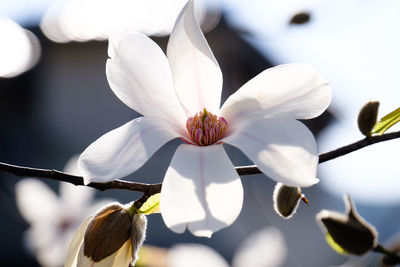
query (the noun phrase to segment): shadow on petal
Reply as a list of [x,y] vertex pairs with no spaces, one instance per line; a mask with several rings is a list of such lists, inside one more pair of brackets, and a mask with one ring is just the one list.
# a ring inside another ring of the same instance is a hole
[[160,204],[161,211],[164,221],[173,231],[183,233],[188,223],[188,228],[193,234],[201,236],[211,236],[211,234],[233,223],[240,213],[243,202],[243,189],[240,178],[235,170],[233,165],[223,149],[222,145],[215,145],[203,147],[183,144],[179,146],[172,160],[164,180],[161,193]]

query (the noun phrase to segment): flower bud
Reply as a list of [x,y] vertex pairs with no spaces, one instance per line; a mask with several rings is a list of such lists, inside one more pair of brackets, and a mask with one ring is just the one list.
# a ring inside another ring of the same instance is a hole
[[379,102],[377,101],[370,101],[363,106],[359,112],[358,117],[358,127],[361,133],[366,136],[370,136],[373,128],[377,121],[378,112],[379,108]]
[[366,222],[357,212],[353,202],[348,195],[343,196],[346,204],[347,215],[327,210],[323,210],[316,215],[316,219],[317,221],[325,232],[327,241],[333,249],[340,253],[361,255],[371,250],[377,246],[377,233],[374,227]]
[[88,218],[79,228],[74,237],[69,248],[65,267],[74,266],[95,266],[99,264],[103,266],[126,266],[133,265],[137,259],[137,253],[143,242],[146,230],[147,220],[144,215],[133,213],[131,208],[133,203],[123,206],[118,203],[114,203],[102,209],[93,216]]
[[305,11],[301,11],[293,15],[289,22],[290,25],[299,25],[304,24],[309,22],[311,18],[311,14],[309,12]]
[[277,183],[274,190],[273,196],[274,208],[277,213],[282,217],[286,219],[291,218],[296,211],[299,204],[300,199],[301,199],[308,204],[308,201],[302,193],[301,195],[301,188],[297,187],[286,186],[281,183]]
[[97,213],[90,223],[85,233],[84,240],[84,255],[96,262],[98,262],[114,253],[116,251],[131,237],[132,219],[130,213],[118,205],[111,205]]

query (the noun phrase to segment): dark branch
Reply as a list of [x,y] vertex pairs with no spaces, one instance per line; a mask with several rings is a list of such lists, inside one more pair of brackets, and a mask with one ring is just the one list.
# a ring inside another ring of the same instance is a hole
[[[4,163],[0,163],[0,170],[11,173],[17,176],[24,177],[35,177],[44,178],[61,181],[67,182],[71,183],[75,185],[84,185],[83,181],[83,177],[79,176],[71,175],[57,170],[41,169],[32,168],[13,165]],[[126,181],[120,180],[114,180],[114,181],[103,183],[91,183],[85,186],[88,186],[94,188],[98,190],[103,191],[111,189],[122,189],[142,192],[148,195],[151,195],[160,192],[161,188],[161,183],[155,184],[149,184],[133,182]]]
[[379,244],[372,250],[374,251],[382,254],[385,255],[382,260],[382,262],[386,265],[395,265],[400,264],[400,256],[393,251],[387,249],[380,244]]
[[365,147],[373,144],[398,138],[400,137],[400,131],[396,131],[398,132],[386,133],[388,134],[379,135],[368,137],[348,145],[339,148],[326,153],[320,154],[319,159],[319,163],[322,163],[333,159],[347,154]]
[[[3,171],[11,173],[17,176],[26,177],[35,177],[44,178],[66,182],[76,185],[84,185],[82,177],[68,174],[57,170],[41,169],[18,166],[0,162],[0,171]],[[348,145],[339,148],[326,153],[320,154],[319,159],[319,163],[321,163],[347,154],[367,146],[377,143],[397,138],[400,138],[400,131],[380,135],[368,137]],[[92,183],[85,185],[101,191],[112,189],[122,189],[142,192],[146,195],[149,196],[160,192],[162,184],[161,183],[153,184],[149,184],[125,181],[123,180],[116,180],[106,183]],[[243,175],[260,174],[261,172],[255,164],[250,166],[241,166],[235,167],[239,175]]]
[[[344,146],[326,153],[320,154],[319,157],[319,163],[322,163],[350,153],[365,147],[373,144],[397,138],[400,138],[400,131],[389,133],[386,134],[367,137],[351,144]],[[258,174],[262,172],[254,165],[250,166],[242,166],[236,167],[236,171],[237,171],[239,175],[245,175]]]

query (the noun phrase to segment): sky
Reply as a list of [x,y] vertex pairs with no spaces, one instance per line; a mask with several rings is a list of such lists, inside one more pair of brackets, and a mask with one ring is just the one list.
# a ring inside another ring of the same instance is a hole
[[46,9],[54,0],[2,0],[0,3],[0,16],[5,16],[15,21],[23,26],[37,25]]

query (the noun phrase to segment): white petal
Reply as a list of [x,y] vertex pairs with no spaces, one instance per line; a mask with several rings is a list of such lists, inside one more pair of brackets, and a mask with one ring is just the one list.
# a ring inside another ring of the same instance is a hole
[[63,172],[70,174],[79,176],[80,175],[78,167],[78,164],[79,154],[74,154],[66,163],[64,167]]
[[[130,239],[126,241],[122,247],[118,250],[114,260],[113,267],[125,266],[129,266],[130,261],[131,263],[132,255],[132,248],[131,239]],[[104,265],[104,267],[107,267],[111,265],[109,265]]]
[[221,140],[227,143],[235,146],[242,150],[249,159],[253,161],[264,174],[278,182],[291,186],[307,187],[313,185],[319,181],[316,176],[318,161],[318,154],[316,142],[312,134],[305,125],[295,119],[279,118],[270,119],[264,118],[256,118],[258,119],[247,120],[238,125],[234,125],[230,136]]
[[268,69],[259,74],[244,85],[236,92],[228,98],[221,109],[220,115],[229,121],[239,117],[245,117],[250,115],[265,116],[284,116],[299,119],[309,119],[320,115],[328,106],[331,100],[331,91],[328,82],[318,73],[308,65],[299,63],[281,65]]
[[80,172],[85,180],[85,184],[92,182],[102,182],[111,181],[125,176],[135,171],[139,168],[163,145],[174,138],[179,137],[177,133],[173,131],[167,121],[157,118],[141,117],[127,123],[122,126],[107,133],[91,144],[81,155],[79,159],[78,165]]
[[[72,267],[93,267],[94,265],[94,261],[84,255],[84,246],[83,241],[80,246],[78,253],[77,251],[77,256],[75,260],[74,258],[74,264],[70,266]],[[68,267],[66,264],[64,267]]]
[[229,265],[223,257],[210,247],[204,245],[198,244],[181,244],[173,246],[168,252],[167,257],[167,267],[202,267],[206,266],[213,267],[229,267]]
[[207,108],[210,112],[215,113],[219,112],[222,86],[222,74],[219,66],[204,36],[194,15],[193,5],[193,1],[189,1],[182,10],[177,20],[168,42],[167,53],[168,58],[172,71],[175,88],[179,98],[186,109],[187,115],[192,116],[204,108]]
[[24,241],[29,250],[33,252],[38,252],[37,254],[40,258],[40,252],[48,250],[50,246],[52,246],[55,240],[57,240],[59,236],[58,228],[56,222],[42,220],[42,221],[32,224],[26,233],[24,237]]
[[84,235],[89,224],[92,218],[92,216],[90,216],[80,225],[73,238],[68,249],[66,260],[64,266],[65,267],[76,267],[78,263],[78,259],[79,253],[83,253],[83,247]]
[[131,241],[129,238],[118,250],[109,256],[98,262],[95,262],[91,259],[85,256],[83,252],[83,246],[81,246],[78,256],[77,261],[77,267],[112,267],[129,266],[132,256],[132,250]]
[[155,116],[185,123],[185,115],[177,97],[173,85],[171,71],[166,57],[160,47],[149,38],[141,33],[129,33],[112,36],[109,41],[108,53],[110,57],[106,65],[106,71],[109,84],[114,93],[127,105],[136,111],[146,116]]
[[[57,267],[62,266],[65,262],[66,252],[67,252],[69,243],[71,240],[65,240],[62,233],[61,236],[62,237],[55,235],[52,240],[47,245],[47,246],[35,252],[37,258],[41,266],[50,267]],[[60,235],[60,232],[56,233]],[[72,235],[71,234],[71,238],[72,240]]]
[[271,227],[267,227],[251,234],[240,246],[235,253],[232,262],[232,267],[241,267],[245,266],[258,267],[275,267],[282,266],[286,259],[288,253],[285,240],[283,235],[277,228]]
[[17,206],[23,217],[31,224],[41,220],[52,220],[58,213],[58,209],[60,208],[59,199],[55,193],[44,183],[40,180],[28,178],[20,181],[16,184],[16,198]]
[[184,144],[179,146],[173,158],[165,176],[161,192],[160,206],[163,219],[166,225],[174,231],[180,233],[184,231],[187,225],[189,230],[195,235],[200,236],[206,236],[210,237],[212,233],[233,223],[241,211],[243,200],[243,188],[239,177],[232,164],[221,145],[215,145],[202,147]]
[[[91,263],[90,267],[122,267],[129,266],[130,263],[132,258],[132,248],[131,241],[129,238],[118,250],[109,256],[98,262],[89,261],[91,262]],[[85,261],[89,260],[86,256]]]
[[72,184],[68,183],[60,183],[60,197],[63,202],[65,211],[70,212],[74,214],[81,214],[85,212],[88,208],[93,198],[95,193],[95,189],[89,187],[83,186],[76,186]]

